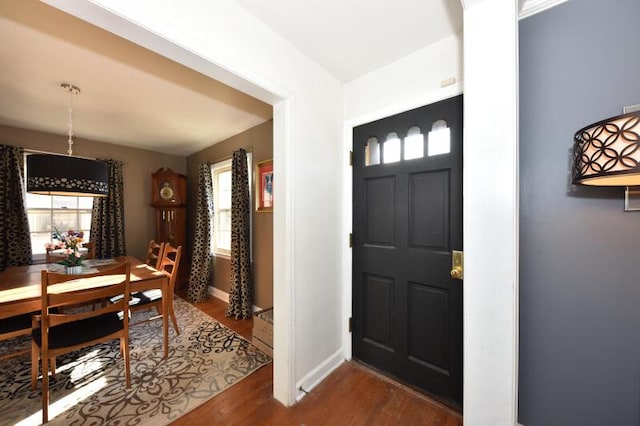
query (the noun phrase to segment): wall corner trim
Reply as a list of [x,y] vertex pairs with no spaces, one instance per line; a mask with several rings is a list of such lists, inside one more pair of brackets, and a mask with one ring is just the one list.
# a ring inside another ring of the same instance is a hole
[[522,0],[520,9],[519,14],[519,19],[521,20],[556,6],[569,0]]
[[298,389],[298,393],[296,397],[296,402],[299,402],[309,392],[327,377],[345,361],[345,358],[342,347],[340,349],[330,356],[296,383],[296,389]]

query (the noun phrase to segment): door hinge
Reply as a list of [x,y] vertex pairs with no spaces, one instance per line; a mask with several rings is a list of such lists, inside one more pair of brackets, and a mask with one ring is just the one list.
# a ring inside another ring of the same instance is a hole
[[353,319],[351,316],[348,321],[348,330],[349,332],[353,332]]
[[351,151],[349,153],[349,165],[352,166],[353,166],[354,162],[354,153],[355,152]]
[[350,233],[349,236],[349,247],[352,248],[353,246],[353,233]]

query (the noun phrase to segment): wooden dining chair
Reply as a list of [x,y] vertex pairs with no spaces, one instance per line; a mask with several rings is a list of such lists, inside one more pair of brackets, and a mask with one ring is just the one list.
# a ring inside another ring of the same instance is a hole
[[82,243],[82,247],[87,249],[87,253],[85,255],[85,259],[94,259],[96,258],[95,243],[92,241],[88,241],[84,243]]
[[[124,360],[126,387],[130,388],[129,336],[128,332],[129,320],[128,307],[126,303],[130,298],[130,262],[123,262],[111,268],[92,274],[86,274],[81,277],[70,275],[54,273],[43,270],[41,277],[41,314],[33,317],[32,348],[32,375],[31,379],[32,389],[36,389],[38,374],[38,360],[41,360],[42,382],[42,403],[43,423],[48,422],[49,390],[49,370],[55,375],[55,358],[60,355],[103,342],[120,338],[120,349]],[[106,300],[117,295],[123,295],[118,302],[89,310],[58,309],[67,306],[86,304],[96,300]]]
[[157,269],[160,269],[160,261],[161,263],[165,243],[156,243],[153,239],[149,243],[146,259],[146,263],[151,266]]
[[[163,254],[157,269],[168,277],[168,291],[167,309],[168,315],[172,322],[176,334],[179,335],[180,333],[175,314],[173,302],[175,284],[178,272],[182,249],[182,245],[175,248],[168,243],[166,243],[163,250]],[[155,308],[158,313],[158,316],[142,321],[130,324],[136,325],[144,323],[151,320],[162,318],[162,304],[163,304],[161,283],[155,284],[154,282],[154,287],[132,293],[131,298],[130,307],[131,311],[138,311],[144,309]],[[165,327],[164,332],[164,356],[168,356],[168,331]],[[110,300],[113,302],[119,299],[117,297]]]
[[[54,249],[50,248],[46,248],[46,263],[56,263],[67,259],[69,256],[59,253],[53,253]],[[95,259],[95,243],[92,241],[87,241],[89,242],[82,243],[82,247],[88,250],[84,255],[84,259]]]
[[[4,341],[14,339],[18,337],[31,335],[32,331],[32,313],[14,315],[9,311],[0,312],[0,341]],[[0,355],[0,359],[4,359],[29,353],[29,349],[14,349]]]
[[60,253],[53,253],[54,249],[50,248],[46,248],[46,264],[55,263],[68,259],[68,256]]

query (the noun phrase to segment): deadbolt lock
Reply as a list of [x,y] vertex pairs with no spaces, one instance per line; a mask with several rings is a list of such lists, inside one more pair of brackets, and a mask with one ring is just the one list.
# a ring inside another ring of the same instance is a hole
[[452,253],[452,267],[450,272],[450,276],[454,279],[463,280],[463,252],[454,250]]

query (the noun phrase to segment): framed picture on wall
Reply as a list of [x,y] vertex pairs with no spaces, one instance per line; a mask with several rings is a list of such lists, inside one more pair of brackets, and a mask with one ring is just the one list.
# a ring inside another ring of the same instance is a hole
[[271,212],[273,209],[274,198],[273,197],[273,159],[263,161],[256,163],[256,174],[255,172],[256,180],[256,212]]

